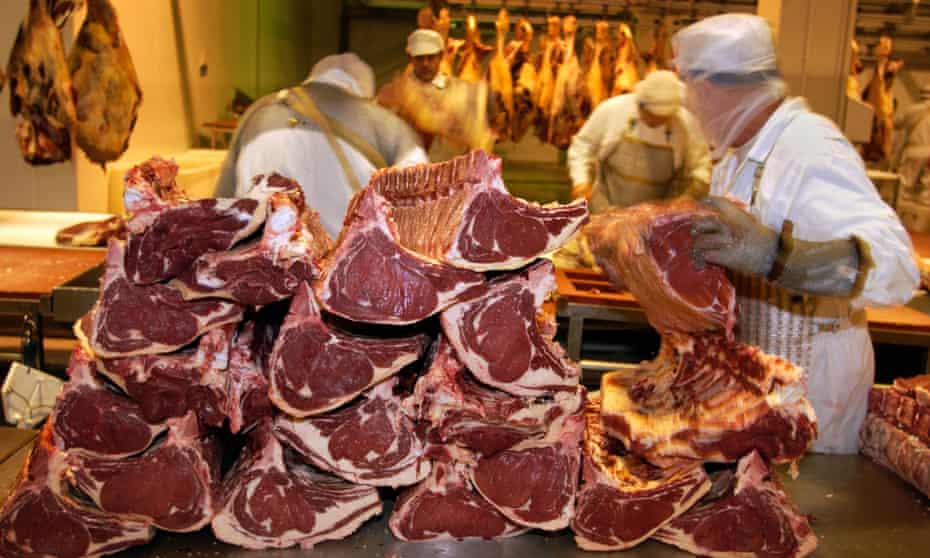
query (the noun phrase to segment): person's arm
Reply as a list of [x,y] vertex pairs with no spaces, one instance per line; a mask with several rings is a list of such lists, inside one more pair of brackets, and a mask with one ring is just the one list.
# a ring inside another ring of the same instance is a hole
[[407,166],[429,162],[428,156],[421,143],[418,135],[404,120],[376,105],[371,112],[378,142],[378,148],[388,165],[393,166]]
[[595,170],[597,159],[597,154],[606,132],[606,128],[611,123],[606,108],[603,104],[596,108],[577,134],[573,137],[567,153],[567,162],[572,184],[573,197],[589,196],[595,180]]

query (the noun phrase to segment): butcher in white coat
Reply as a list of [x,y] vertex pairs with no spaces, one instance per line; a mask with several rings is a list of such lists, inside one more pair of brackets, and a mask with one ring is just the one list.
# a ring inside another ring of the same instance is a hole
[[818,436],[812,450],[829,453],[856,453],[857,435],[867,409],[867,397],[874,380],[874,358],[864,312],[865,307],[901,304],[909,300],[918,284],[918,273],[910,240],[894,211],[882,202],[854,148],[832,121],[812,112],[803,99],[787,97],[787,89],[777,67],[771,30],[763,18],[745,14],[726,14],[706,19],[680,31],[673,39],[676,66],[688,89],[688,103],[701,125],[718,162],[712,175],[710,204],[719,216],[698,221],[693,228],[695,258],[730,268],[735,278],[740,306],[738,338],[806,368],[808,396],[817,414]]
[[320,214],[323,227],[334,237],[339,234],[349,201],[357,190],[364,187],[375,170],[387,166],[405,166],[429,161],[415,132],[397,116],[373,102],[375,79],[372,69],[353,53],[325,57],[316,64],[304,84],[263,97],[242,117],[215,192],[219,197],[244,196],[253,185],[253,176],[276,172],[297,181],[303,189],[307,203]]

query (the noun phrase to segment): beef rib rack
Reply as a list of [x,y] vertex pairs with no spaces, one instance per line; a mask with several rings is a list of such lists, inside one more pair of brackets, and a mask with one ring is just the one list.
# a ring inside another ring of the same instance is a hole
[[510,448],[488,456],[479,457],[474,467],[469,470],[469,478],[477,491],[509,520],[524,526],[551,531],[566,528],[575,513],[575,501],[581,460],[579,447],[584,430],[583,416],[576,414],[561,417],[553,422],[546,437],[539,439],[527,439]]
[[320,474],[285,454],[286,450],[272,434],[271,419],[265,419],[251,431],[248,445],[223,482],[223,506],[212,521],[213,532],[219,540],[250,549],[285,548],[298,544],[306,550],[319,542],[347,537],[369,518],[381,512],[381,505],[376,488],[350,484],[334,477]]
[[221,427],[226,417],[227,401],[226,387],[230,348],[235,328],[232,324],[209,331],[201,337],[196,347],[167,355],[147,355],[97,360],[98,371],[118,386],[139,404],[144,418],[151,422],[161,422],[169,418],[182,416],[192,410],[205,425]]
[[758,452],[751,452],[739,461],[735,476],[726,482],[728,474],[714,480],[714,486],[705,498],[692,508],[662,527],[655,535],[656,539],[696,555],[718,558],[753,558],[761,556],[773,558],[801,558],[814,552],[818,543],[807,518],[796,509],[782,490],[773,474]]
[[55,447],[52,440],[52,423],[48,422],[42,431],[20,474],[16,485],[0,510],[0,554],[6,558],[30,558],[50,556],[74,558],[91,558],[116,553],[129,547],[147,543],[156,533],[148,522],[132,519],[120,519],[70,495],[66,485],[66,452]]
[[816,421],[813,409],[806,399],[803,370],[782,359],[765,354],[757,348],[731,341],[723,334],[694,336],[666,334],[663,338],[658,358],[633,370],[611,372],[602,377],[602,422],[607,433],[623,442],[630,451],[659,466],[671,464],[680,459],[697,459],[705,461],[732,462],[757,449],[767,460],[782,463],[800,459],[816,436]]
[[445,540],[452,539],[491,539],[519,535],[528,529],[510,521],[476,492],[467,479],[466,466],[460,463],[435,462],[430,476],[416,486],[409,488],[398,498],[389,522],[389,527],[394,536],[403,541]]
[[670,202],[640,204],[632,207],[598,214],[586,228],[584,233],[599,265],[617,285],[629,288],[643,307],[649,322],[660,333],[673,332],[732,331],[736,321],[736,291],[722,267],[713,265],[697,266],[690,255],[693,241],[690,231],[695,218],[714,214],[691,200],[682,199]]
[[117,459],[74,452],[67,457],[70,482],[86,495],[101,509],[120,518],[146,521],[160,529],[178,532],[190,532],[198,530],[210,523],[217,507],[220,461],[221,457],[218,442],[203,433],[194,414],[189,412],[185,417],[170,420],[168,434],[141,455]]
[[556,330],[553,318],[541,315],[540,309],[547,296],[556,288],[553,267],[549,261],[542,261],[517,274],[502,276],[489,282],[481,295],[450,307],[441,314],[442,328],[462,362],[482,382],[515,395],[525,396],[561,390],[575,391],[581,374],[579,366],[567,358],[563,349],[552,338]]
[[209,252],[202,255],[171,284],[188,300],[210,297],[224,298],[249,306],[261,306],[290,297],[302,282],[317,278],[323,256],[332,248],[332,240],[320,224],[319,215],[304,205],[303,197],[299,190],[273,193],[269,199],[270,213],[266,221],[261,238],[238,246],[229,251]]
[[425,335],[389,339],[355,336],[336,330],[324,322],[309,285],[305,283],[298,288],[277,338],[270,360],[270,382],[269,397],[278,408],[295,417],[304,417],[329,411],[355,398],[366,389],[401,370],[405,366],[417,360],[427,347],[428,339]]
[[458,359],[452,346],[441,336],[432,349],[428,371],[417,380],[413,395],[404,401],[406,412],[426,427],[428,439],[431,445],[430,452],[435,457],[441,457],[448,452],[450,446],[456,446],[479,456],[488,456],[507,449],[528,438],[539,438],[545,436],[549,425],[560,417],[578,412],[584,399],[583,388],[579,387],[574,392],[562,391],[531,397],[518,397],[482,384],[475,379]]
[[141,452],[150,446],[155,438],[167,428],[164,424],[154,424],[147,421],[141,406],[131,399],[107,388],[94,372],[94,362],[79,347],[72,352],[68,368],[69,380],[57,397],[52,416],[51,436],[55,446],[64,450],[79,451],[112,458],[126,457]]
[[399,243],[410,250],[456,267],[478,271],[518,269],[565,243],[589,217],[586,202],[581,200],[565,205],[554,204],[543,206],[513,197],[504,186],[501,176],[501,160],[480,149],[441,163],[387,169],[375,172],[368,186],[385,198],[390,206],[389,214],[395,224]]
[[275,192],[299,190],[298,183],[275,174],[269,176],[259,175],[253,179],[254,185],[247,197],[239,199],[208,198],[190,201],[176,183],[177,164],[156,157],[132,168],[125,176],[124,205],[130,216],[127,222],[128,235],[125,266],[127,276],[132,282],[142,285],[151,284],[175,277],[187,268],[204,253],[227,250],[256,231],[266,219],[268,198]]
[[275,435],[316,467],[358,484],[398,487],[410,485],[420,481],[429,474],[430,465],[424,444],[413,423],[402,411],[399,398],[394,392],[398,384],[398,378],[392,377],[371,388],[356,402],[326,414],[300,419],[281,414],[276,417],[274,425]]
[[324,264],[324,274],[321,280],[314,282],[314,289],[323,308],[332,313],[354,321],[394,325],[410,324],[426,319],[452,304],[468,297],[471,291],[484,284],[484,275],[473,271],[455,268],[403,247],[397,239],[397,227],[392,218],[387,200],[370,187],[355,196],[350,204],[345,223],[337,241],[337,245]]
[[111,358],[171,352],[188,345],[210,329],[240,321],[243,314],[242,307],[234,303],[217,299],[185,301],[179,291],[162,284],[138,285],[128,280],[123,263],[124,248],[118,241],[111,241],[106,259],[106,269],[101,279],[100,294],[92,309],[75,324],[74,331],[79,340],[98,358]]
[[588,551],[616,551],[631,548],[646,540],[663,525],[691,508],[710,489],[711,484],[701,464],[687,459],[667,468],[659,468],[629,453],[620,442],[605,434],[600,419],[601,402],[599,393],[589,394],[585,410],[586,427],[583,448],[582,484],[577,497],[576,509],[571,525],[577,546]]

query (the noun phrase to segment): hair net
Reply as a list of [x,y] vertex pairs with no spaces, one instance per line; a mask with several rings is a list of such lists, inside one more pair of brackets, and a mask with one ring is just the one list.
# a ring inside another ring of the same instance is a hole
[[441,35],[436,31],[429,29],[417,29],[408,36],[406,50],[410,56],[417,56],[437,54],[441,53],[443,49],[443,40]]
[[644,79],[635,85],[634,92],[639,103],[650,112],[658,116],[669,116],[677,112],[682,101],[684,90],[684,86],[673,72],[662,70],[652,72]]
[[748,123],[763,109],[786,96],[787,87],[777,67],[773,35],[766,20],[758,16],[747,14],[725,14],[705,19],[681,30],[671,39],[676,54],[674,63],[687,87],[686,104],[699,121],[712,150],[711,157],[718,160],[744,131]]
[[353,53],[345,53],[325,57],[315,64],[308,78],[304,83],[312,82],[329,84],[338,87],[355,96],[368,99],[373,97],[375,92],[375,76],[370,66]]

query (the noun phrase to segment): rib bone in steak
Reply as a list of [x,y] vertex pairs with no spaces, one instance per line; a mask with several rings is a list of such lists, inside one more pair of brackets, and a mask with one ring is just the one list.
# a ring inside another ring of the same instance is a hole
[[600,419],[600,393],[590,394],[585,409],[586,428],[583,448],[582,485],[577,496],[576,509],[571,525],[577,545],[584,550],[597,551],[623,550],[636,546],[648,538],[663,525],[692,507],[710,488],[711,484],[700,463],[684,460],[670,468],[659,468],[629,453],[620,442],[605,434]]
[[300,419],[278,414],[275,420],[275,435],[320,469],[333,473],[351,482],[368,485],[396,487],[410,485],[420,481],[429,474],[430,467],[423,441],[418,434],[412,421],[402,411],[399,398],[394,392],[399,380],[395,377],[386,380],[367,391],[362,398],[346,407],[321,415]]
[[223,506],[212,522],[213,531],[217,539],[249,549],[285,548],[298,544],[307,550],[319,542],[347,537],[354,532],[369,518],[382,512],[376,488],[349,484],[334,477],[317,473],[305,465],[285,456],[285,449],[273,435],[270,419],[265,419],[251,431],[249,443],[236,464],[224,480],[223,493]]
[[269,197],[270,214],[266,221],[261,238],[239,246],[230,251],[209,252],[201,256],[172,283],[188,300],[209,297],[217,297],[232,300],[244,305],[260,306],[290,297],[302,282],[311,280],[318,276],[322,257],[332,248],[332,240],[320,224],[318,214],[305,206],[299,189],[291,192],[276,192]]
[[577,201],[567,205],[554,204],[543,206],[513,197],[504,186],[501,176],[501,159],[479,150],[444,162],[383,170],[375,173],[368,185],[388,200],[399,243],[410,250],[457,267],[479,271],[517,269],[564,244],[588,218],[586,202]]
[[136,355],[165,353],[179,349],[192,342],[209,329],[240,321],[242,317],[242,307],[231,302],[214,299],[185,301],[179,291],[162,284],[139,286],[128,280],[123,264],[124,247],[116,241],[111,241],[107,255],[105,272],[101,280],[100,295],[91,310],[75,324],[74,333],[98,358],[111,358]]
[[659,332],[694,332],[720,330],[730,333],[736,321],[736,291],[722,268],[713,265],[697,266],[690,255],[693,241],[690,231],[694,219],[711,213],[690,199],[664,203],[644,204],[597,215],[584,231],[598,263],[617,284],[627,286],[645,310],[648,321]]
[[189,201],[175,182],[178,167],[172,162],[154,158],[135,167],[126,174],[124,196],[125,210],[131,215],[127,222],[128,236],[125,265],[127,278],[138,284],[149,284],[172,278],[184,271],[201,255],[208,252],[227,250],[256,231],[266,219],[268,198],[275,192],[300,189],[295,182],[277,175],[255,177],[253,186],[247,197],[239,199],[225,199],[209,198]]
[[477,272],[455,268],[403,247],[398,241],[398,232],[387,201],[370,186],[355,196],[351,204],[335,249],[325,263],[323,279],[313,284],[323,309],[348,319],[362,322],[400,325],[418,322],[469,296],[471,291],[484,283],[484,276]]
[[683,458],[723,462],[734,461],[756,449],[768,460],[780,463],[796,460],[803,456],[816,434],[815,413],[805,397],[803,370],[782,359],[762,353],[758,348],[733,342],[722,335],[680,335],[665,335],[658,358],[631,371],[612,372],[602,377],[602,420],[607,433],[619,439],[634,453],[659,466]]
[[509,448],[525,439],[542,437],[546,434],[549,424],[560,417],[578,412],[583,400],[583,388],[578,387],[574,392],[562,391],[531,397],[517,397],[506,392],[488,387],[476,381],[457,358],[454,349],[443,337],[433,346],[429,371],[417,380],[413,396],[404,401],[408,413],[427,426],[428,438],[433,445],[431,455],[437,450],[441,453],[451,445],[459,446],[479,455],[490,455]]
[[220,462],[221,456],[218,441],[203,434],[194,413],[189,413],[184,417],[170,420],[168,435],[139,456],[117,459],[74,453],[68,457],[70,481],[103,510],[121,518],[146,521],[163,530],[182,532],[196,531],[207,525],[213,517],[217,507]]
[[716,487],[697,505],[661,528],[655,535],[656,539],[697,555],[718,558],[755,558],[762,556],[773,558],[800,558],[810,554],[817,548],[817,537],[812,531],[807,518],[799,513],[782,490],[772,472],[757,452],[753,452],[740,459],[734,480],[723,494],[718,496]]
[[290,310],[279,333],[270,361],[270,386],[269,397],[278,408],[293,416],[302,417],[323,413],[354,399],[364,390],[390,376],[418,359],[427,346],[428,340],[426,335],[389,339],[355,336],[334,329],[324,322],[309,285],[303,283],[292,301]]
[[94,373],[94,363],[79,347],[72,353],[68,368],[69,381],[58,396],[52,415],[53,421],[52,433],[54,446],[66,450],[77,450],[114,458],[129,456],[144,451],[167,426],[163,424],[152,424],[145,419],[143,410],[138,403],[106,387]]
[[526,532],[525,528],[510,521],[476,492],[467,479],[466,465],[435,462],[430,476],[419,484],[408,489],[398,499],[389,521],[389,527],[394,536],[405,541],[413,541],[480,538],[487,539],[509,537]]
[[264,417],[271,417],[275,410],[268,396],[269,383],[265,375],[266,367],[263,365],[260,344],[264,341],[259,337],[264,334],[262,324],[251,321],[242,324],[237,334],[231,350],[226,386],[227,400],[226,414],[229,419],[229,428],[232,433],[244,432]]
[[52,440],[52,425],[50,421],[42,431],[21,472],[15,487],[0,510],[0,554],[6,558],[37,558],[50,556],[68,558],[94,558],[107,554],[112,554],[133,546],[147,543],[154,535],[154,530],[147,522],[128,519],[119,519],[69,495],[66,485],[66,452],[55,447]]
[[148,355],[98,360],[98,371],[124,390],[134,401],[138,402],[145,419],[152,422],[160,422],[169,418],[182,416],[192,410],[205,425],[221,427],[226,417],[227,400],[226,387],[230,348],[235,326],[227,325],[210,331],[201,337],[197,347],[176,353],[164,355]]
[[567,527],[575,512],[575,499],[581,462],[580,445],[584,430],[584,418],[580,413],[561,417],[553,422],[546,437],[521,441],[513,447],[488,456],[478,458],[475,467],[469,471],[469,477],[477,491],[506,517],[516,523],[529,527],[553,531]]
[[516,395],[532,395],[559,390],[575,391],[581,373],[578,365],[569,360],[561,346],[552,340],[555,329],[553,317],[541,315],[540,309],[545,299],[555,288],[553,268],[551,262],[543,261],[518,274],[503,276],[491,281],[481,296],[452,306],[444,311],[441,316],[442,328],[463,363],[481,382]]
[[930,449],[926,442],[896,426],[892,421],[870,412],[866,417],[859,435],[861,452],[877,463],[887,468],[911,484],[921,492],[930,498]]

